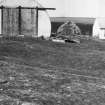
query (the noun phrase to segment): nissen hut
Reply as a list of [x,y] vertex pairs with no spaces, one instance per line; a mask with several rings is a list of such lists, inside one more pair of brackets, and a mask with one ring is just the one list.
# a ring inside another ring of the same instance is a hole
[[45,8],[42,6],[37,1],[33,0],[5,0],[0,2],[0,34],[5,35],[15,36],[16,35],[23,35],[28,36],[41,37],[39,36],[49,37],[50,35],[51,29],[51,25],[48,13],[46,11],[47,9],[51,9],[52,11],[53,7],[52,9],[50,8]]

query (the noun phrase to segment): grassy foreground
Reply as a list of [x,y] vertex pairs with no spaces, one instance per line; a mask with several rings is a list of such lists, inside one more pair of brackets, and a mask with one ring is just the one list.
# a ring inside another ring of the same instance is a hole
[[105,42],[96,41],[88,40],[82,40],[81,44],[76,44],[72,43],[64,44],[55,43],[48,41],[33,39],[32,40],[28,39],[29,40],[22,40],[18,41],[8,40],[0,41],[0,105],[105,105]]

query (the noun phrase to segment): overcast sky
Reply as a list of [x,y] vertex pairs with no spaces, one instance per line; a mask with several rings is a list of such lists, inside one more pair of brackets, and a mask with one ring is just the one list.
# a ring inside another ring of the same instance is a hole
[[[56,8],[56,10],[48,11],[50,16],[59,17],[105,17],[105,0],[35,0],[37,1],[45,7]],[[0,0],[1,1],[6,1],[4,0]],[[9,2],[12,3],[14,2]]]
[[50,16],[65,16],[65,9],[66,5],[65,7],[66,3],[65,0],[36,0],[40,2],[39,3],[43,5],[45,7],[56,8],[56,10],[54,11],[49,11]]
[[37,0],[46,7],[55,7],[56,9],[56,11],[49,11],[50,16],[61,16],[76,17],[105,17],[105,0]]

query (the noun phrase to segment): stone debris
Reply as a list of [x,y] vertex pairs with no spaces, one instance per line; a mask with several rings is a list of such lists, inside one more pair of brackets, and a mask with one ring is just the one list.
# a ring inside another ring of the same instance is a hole
[[59,36],[64,35],[66,36],[71,35],[81,35],[81,31],[77,25],[73,22],[72,21],[68,21],[66,22],[59,27],[57,31],[57,35]]
[[81,35],[81,31],[77,25],[71,21],[67,21],[67,22],[60,26],[57,31],[57,36],[55,37],[60,38],[61,38],[61,39],[66,41],[67,42],[81,43],[80,42],[80,41],[78,37],[76,36]]

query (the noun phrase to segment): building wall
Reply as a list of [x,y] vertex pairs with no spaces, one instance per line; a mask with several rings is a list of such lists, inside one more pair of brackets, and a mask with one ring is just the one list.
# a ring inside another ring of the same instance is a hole
[[99,38],[100,30],[100,28],[97,20],[95,20],[93,27],[93,37],[95,37]]
[[95,37],[101,39],[105,39],[105,29],[101,29],[101,27],[100,27],[98,22],[97,19],[96,20],[93,26],[93,37]]

